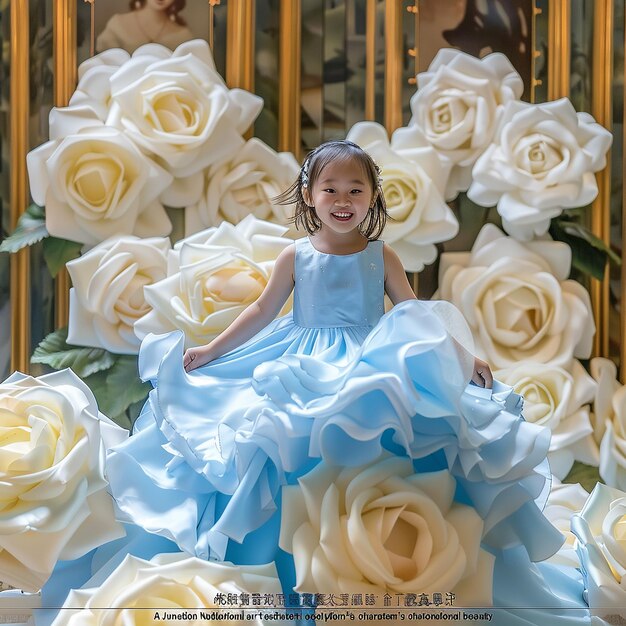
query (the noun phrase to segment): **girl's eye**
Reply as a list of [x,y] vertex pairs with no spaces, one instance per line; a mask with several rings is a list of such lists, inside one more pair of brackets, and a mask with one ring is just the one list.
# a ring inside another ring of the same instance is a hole
[[334,193],[334,189],[328,188],[326,189],[325,189],[322,191],[329,193]]
[[354,189],[353,188],[352,193],[357,194],[363,193],[362,192],[362,190],[358,189]]

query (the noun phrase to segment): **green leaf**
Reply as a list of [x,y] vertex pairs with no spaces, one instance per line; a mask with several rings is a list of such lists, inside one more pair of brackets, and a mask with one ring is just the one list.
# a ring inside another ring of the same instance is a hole
[[49,236],[45,223],[44,208],[32,203],[19,218],[15,231],[0,244],[0,252],[14,253],[23,248],[34,244]]
[[574,268],[599,280],[603,280],[606,264],[609,260],[619,266],[621,265],[621,259],[600,239],[582,225],[567,219],[558,219],[551,222],[550,233],[554,239],[568,244],[572,251],[572,264]]
[[127,408],[133,404],[146,399],[151,388],[150,383],[144,383],[139,378],[137,360],[137,356],[121,356],[109,371],[107,377],[107,382],[109,389],[108,408],[112,415],[117,415],[126,411]]
[[118,357],[103,349],[74,346],[67,343],[67,327],[56,331],[46,336],[35,350],[31,359],[31,363],[41,363],[46,364],[57,370],[69,367],[80,377],[87,377],[97,372],[111,368],[115,363]]
[[44,240],[43,249],[43,254],[49,271],[52,277],[55,278],[59,270],[69,261],[79,256],[83,244],[78,242],[61,239],[54,237],[49,237]]
[[581,463],[582,462],[575,461],[573,466],[563,482],[572,484],[579,483],[589,492],[591,492],[597,483],[602,481],[599,474],[599,468]]

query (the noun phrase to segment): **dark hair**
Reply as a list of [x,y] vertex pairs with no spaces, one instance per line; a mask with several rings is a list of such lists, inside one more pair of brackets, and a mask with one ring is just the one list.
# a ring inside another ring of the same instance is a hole
[[291,221],[299,228],[301,226],[308,234],[313,234],[321,228],[322,224],[317,215],[314,207],[308,206],[304,199],[302,191],[303,187],[311,188],[325,167],[331,162],[355,160],[363,167],[375,196],[375,200],[363,222],[358,227],[360,232],[369,240],[375,240],[379,238],[385,226],[388,215],[386,205],[379,178],[380,170],[368,153],[355,143],[345,140],[337,140],[323,143],[308,154],[294,183],[284,192],[274,199],[279,205],[295,204],[295,214]]
[[[178,14],[186,7],[186,0],[175,0],[166,10],[168,17],[174,16],[174,22],[179,25],[186,26],[186,21]],[[129,5],[131,11],[137,10],[144,7],[146,3],[146,0],[130,0]],[[140,6],[137,7],[138,2]]]

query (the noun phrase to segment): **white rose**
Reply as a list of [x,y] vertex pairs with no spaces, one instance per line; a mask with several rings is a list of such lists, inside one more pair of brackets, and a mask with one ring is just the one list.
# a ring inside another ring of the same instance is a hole
[[456,593],[456,602],[462,606],[490,606],[492,602],[492,579],[493,557],[479,547],[484,524],[474,509],[454,502],[455,482],[448,471],[415,474],[410,459],[398,457],[384,457],[367,466],[345,469],[320,463],[310,472],[298,480],[299,485],[283,487],[282,514],[279,546],[294,556],[298,592],[329,593],[371,592],[381,596],[385,593],[431,593],[444,590]]
[[130,54],[124,50],[117,48],[107,50],[88,59],[79,65],[78,72],[78,84],[69,102],[70,106],[87,106],[94,110],[100,120],[104,122],[108,115],[111,102],[111,91],[110,78],[122,65],[130,59]]
[[615,416],[615,412],[613,398],[617,391],[622,387],[621,383],[617,380],[617,368],[614,362],[608,359],[600,357],[596,357],[590,360],[590,368],[591,374],[597,382],[597,392],[594,399],[593,406],[593,410],[591,415],[594,428],[594,436],[597,443],[600,444],[606,431],[606,427],[607,423],[612,422]]
[[122,129],[140,146],[159,161],[176,179],[162,196],[163,203],[177,207],[188,206],[198,201],[202,193],[203,169],[233,156],[244,146],[242,135],[257,116],[263,104],[262,98],[240,89],[228,89],[216,70],[208,43],[202,40],[184,42],[173,52],[163,46],[152,44],[140,47],[133,55],[111,78],[111,109],[106,123]]
[[570,528],[572,514],[578,514],[584,505],[589,495],[587,491],[578,483],[574,484],[567,484],[554,481],[543,513],[548,519],[565,537],[565,542],[558,552],[546,561],[559,565],[580,568],[580,564],[575,545],[576,539]]
[[522,79],[506,57],[498,52],[479,59],[454,49],[442,49],[437,54],[426,72],[417,75],[418,90],[411,99],[412,117],[410,123],[419,127],[424,133],[427,140],[453,167],[445,195],[446,199],[452,199],[461,191],[467,190],[471,182],[471,169],[477,158],[492,140],[505,104],[512,100],[519,100],[523,91]]
[[[63,607],[54,621],[53,626],[81,624],[85,626],[131,626],[154,622],[156,612],[161,622],[168,623],[183,619],[186,624],[250,624],[258,626],[270,623],[263,619],[261,612],[242,611],[237,605],[232,606],[218,599],[234,593],[238,599],[241,593],[276,594],[282,593],[280,584],[274,564],[237,566],[230,563],[206,561],[180,553],[157,555],[148,561],[129,555],[100,585],[71,591]],[[242,619],[213,619],[202,615],[215,612],[245,615]]]
[[140,342],[133,330],[134,323],[150,311],[150,307],[144,298],[143,287],[157,282],[166,277],[167,252],[170,248],[169,240],[165,238],[140,239],[135,237],[122,237],[106,240],[82,256],[66,264],[73,284],[70,294],[70,308],[68,342],[75,345],[100,347],[117,354],[137,354]]
[[597,195],[598,191],[594,173],[606,166],[606,154],[612,142],[612,135],[587,113],[577,113],[569,100],[564,98],[556,101],[539,104],[511,101],[505,109],[493,142],[479,158],[473,168],[473,181],[467,196],[479,205],[486,206],[496,205],[506,231],[517,238],[527,240],[547,232],[551,219],[559,215],[564,209],[588,205]]
[[586,589],[588,603],[592,613],[601,617],[612,615],[623,615],[626,604],[626,542],[623,529],[626,522],[626,493],[598,482],[580,513],[572,517],[571,528],[578,541],[577,548]]
[[406,270],[416,272],[422,270],[425,264],[433,263],[437,256],[437,250],[434,244],[451,239],[458,233],[458,222],[442,196],[450,169],[442,164],[435,150],[425,141],[421,132],[417,127],[400,128],[393,133],[390,144],[385,128],[375,122],[361,122],[353,126],[346,138],[358,144],[371,155],[382,170],[382,186],[388,211],[392,219],[387,222],[384,233],[384,239],[399,255]]
[[600,476],[607,485],[623,490],[626,490],[626,386],[621,385],[616,379],[617,369],[614,363],[608,359],[597,357],[590,362],[590,370],[598,382],[597,391],[594,401],[594,418],[596,425],[596,435],[600,437],[600,459],[599,464]]
[[277,153],[259,139],[252,138],[245,145],[230,161],[219,163],[208,168],[203,195],[197,203],[187,208],[185,212],[185,230],[188,235],[226,221],[235,224],[241,221],[249,214],[261,219],[272,220],[285,225],[293,215],[293,205],[287,206],[275,205],[272,200],[290,186],[298,176],[300,168],[293,154],[288,152]]
[[128,433],[100,414],[92,392],[71,370],[63,370],[35,378],[16,373],[0,384],[0,420],[2,431],[0,450],[0,506],[2,513],[0,524],[0,580],[28,591],[37,591],[51,574],[57,560],[72,560],[84,555],[93,548],[124,535],[122,527],[115,522],[112,503],[104,476],[105,449],[124,441]]
[[551,432],[551,441],[548,457],[552,474],[562,481],[567,476],[575,461],[597,466],[599,462],[598,450],[592,435],[593,431],[590,421],[588,404],[592,401],[596,390],[596,384],[577,360],[573,360],[568,372],[561,367],[526,361],[507,369],[494,371],[494,376],[500,381],[512,386],[516,392],[525,398],[524,415],[526,420],[549,428]]
[[85,107],[69,108],[55,109],[51,112],[50,141],[29,152],[27,159],[32,197],[36,203],[46,207],[46,228],[51,235],[92,245],[115,235],[132,234],[143,237],[168,235],[172,225],[158,198],[173,178],[164,170],[142,154],[123,132],[103,125],[91,109]]
[[454,303],[463,313],[473,331],[478,355],[487,360],[494,369],[507,368],[521,361],[533,361],[567,368],[573,357],[586,358],[590,356],[595,329],[588,292],[575,280],[567,280],[571,263],[571,249],[566,244],[550,240],[522,243],[504,235],[496,226],[487,223],[480,232],[470,253],[442,253],[439,274],[439,296]]
[[267,284],[278,254],[294,241],[284,236],[288,228],[249,216],[235,226],[224,221],[219,227],[209,229],[177,243],[168,260],[168,277],[144,289],[145,297],[152,310],[135,323],[135,333],[142,338],[150,332],[159,333],[179,329],[185,332],[185,347],[205,344],[227,328],[246,307],[257,299]]

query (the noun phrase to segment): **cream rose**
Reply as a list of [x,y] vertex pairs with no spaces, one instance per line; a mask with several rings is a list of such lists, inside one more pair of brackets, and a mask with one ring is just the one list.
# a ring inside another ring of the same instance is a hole
[[592,613],[601,617],[622,615],[626,604],[626,540],[624,530],[626,526],[626,493],[598,482],[579,514],[572,517],[571,528],[578,541],[577,550],[581,563],[588,603]]
[[596,390],[596,384],[577,360],[573,360],[568,370],[555,366],[526,361],[507,369],[495,371],[494,376],[500,381],[513,387],[515,391],[525,398],[524,415],[526,420],[549,428],[551,432],[551,441],[548,457],[552,474],[562,481],[567,476],[575,461],[597,466],[599,462],[599,452],[592,435],[593,431],[590,421],[588,404],[592,401]]
[[93,548],[124,535],[122,527],[115,522],[112,501],[106,490],[107,486],[103,468],[106,449],[123,441],[129,434],[99,413],[92,392],[71,370],[64,370],[35,378],[16,373],[0,384],[0,420],[2,431],[0,447],[0,506],[2,513],[0,524],[0,580],[27,591],[37,591],[51,574],[57,560],[72,560],[85,554]]
[[111,78],[111,105],[107,124],[123,129],[133,141],[155,158],[176,178],[161,198],[166,205],[182,207],[198,202],[202,194],[203,170],[207,167],[234,156],[245,145],[241,134],[247,130],[262,108],[262,99],[241,89],[228,89],[216,70],[208,43],[202,40],[184,42],[173,52],[163,46],[151,44],[138,48],[130,59]]
[[166,278],[167,252],[171,247],[167,238],[151,238],[121,237],[107,240],[80,257],[66,264],[73,284],[70,294],[70,308],[68,342],[75,345],[100,347],[117,354],[137,354],[141,342],[134,333],[133,324],[150,311],[150,307],[144,298],[143,287]]
[[[202,625],[223,624],[250,624],[258,626],[271,623],[262,618],[258,610],[251,620],[252,613],[247,611],[243,619],[214,619],[202,615],[215,612],[245,614],[237,605],[227,604],[227,598],[231,593],[239,598],[240,594],[282,594],[281,587],[274,564],[238,566],[228,563],[206,561],[180,553],[157,555],[148,561],[129,555],[100,585],[71,591],[63,607],[52,626],[72,625],[78,623],[88,626],[132,626],[156,622],[155,613],[164,624],[183,619],[185,623]],[[290,624],[294,623],[290,620],[280,620]]]
[[470,253],[442,253],[439,274],[439,296],[454,303],[463,313],[473,331],[478,355],[487,360],[494,369],[510,367],[521,361],[533,361],[568,368],[572,358],[587,358],[590,354],[595,330],[588,293],[578,282],[568,279],[571,262],[571,250],[566,244],[550,240],[522,243],[504,235],[496,226],[487,223],[480,232]]
[[152,310],[134,324],[135,332],[141,339],[150,332],[161,333],[178,329],[185,332],[185,347],[205,344],[229,326],[244,309],[258,298],[267,284],[278,254],[294,241],[284,236],[288,228],[249,216],[235,226],[225,221],[218,227],[204,231],[177,243],[168,260],[168,277],[144,288],[145,297]]
[[283,487],[282,514],[279,546],[294,556],[298,592],[331,593],[371,592],[381,596],[385,593],[431,593],[444,590],[454,592],[459,606],[490,606],[492,602],[492,579],[493,557],[479,547],[484,524],[474,509],[454,502],[455,482],[448,471],[415,474],[410,459],[398,457],[384,457],[369,465],[355,468],[340,468],[321,463],[299,480],[299,485]]
[[543,512],[548,519],[565,537],[565,542],[558,552],[547,560],[552,563],[570,567],[581,568],[575,545],[576,539],[570,528],[572,515],[578,514],[584,505],[589,495],[587,491],[578,483],[574,484],[566,484],[555,480],[552,485],[549,497]]
[[426,72],[417,75],[418,90],[411,99],[412,118],[409,125],[416,125],[423,131],[428,142],[453,166],[445,195],[446,199],[452,199],[461,191],[467,190],[471,182],[471,168],[480,154],[491,142],[506,103],[512,100],[519,100],[523,91],[522,79],[508,60],[503,54],[495,53],[480,59],[454,49],[442,49],[437,54]]
[[116,129],[104,126],[91,109],[85,107],[56,109],[51,112],[50,141],[30,152],[27,157],[31,193],[35,202],[46,207],[46,227],[51,235],[91,245],[115,235],[132,234],[142,237],[167,235],[171,230],[171,223],[158,197],[170,184],[172,177],[143,154],[125,134]]
[[199,202],[187,208],[185,212],[185,230],[188,235],[219,224],[223,221],[238,223],[249,214],[261,219],[271,220],[286,225],[293,214],[294,207],[273,204],[273,198],[280,194],[292,184],[299,174],[299,166],[293,154],[288,152],[277,153],[260,140],[252,137],[231,161],[216,164],[208,169],[203,194]]
[[594,173],[606,166],[606,154],[612,142],[611,134],[586,113],[577,113],[567,97],[556,101],[538,104],[511,101],[505,109],[493,142],[479,158],[473,168],[473,181],[467,196],[479,205],[486,206],[496,205],[506,231],[518,239],[527,240],[547,232],[551,219],[559,215],[563,209],[583,206],[590,203],[597,195],[598,191]]
[[622,490],[626,490],[626,388],[617,381],[617,369],[614,363],[608,359],[597,357],[590,362],[591,373],[598,382],[593,408],[594,409],[595,432],[600,442],[600,458],[599,465],[601,478],[608,485]]
[[597,391],[593,403],[591,416],[594,429],[594,436],[597,443],[600,444],[606,431],[606,427],[607,423],[612,422],[615,416],[615,412],[613,400],[614,396],[622,386],[617,379],[617,368],[614,362],[608,359],[600,357],[596,357],[590,360],[590,368],[591,374],[597,383]]
[[433,262],[437,256],[437,250],[434,244],[451,239],[458,231],[458,221],[442,197],[450,168],[443,165],[436,152],[425,140],[417,127],[400,128],[393,133],[390,144],[385,128],[375,122],[359,122],[347,134],[347,139],[357,143],[372,156],[382,170],[382,186],[388,211],[392,219],[388,221],[383,236],[385,240],[399,255],[406,271],[421,271],[425,265]]
[[130,59],[130,54],[124,50],[117,48],[107,50],[88,59],[79,65],[78,72],[78,84],[69,102],[70,106],[87,106],[94,110],[100,120],[104,122],[108,116],[111,102],[111,91],[110,78],[119,68]]

